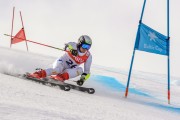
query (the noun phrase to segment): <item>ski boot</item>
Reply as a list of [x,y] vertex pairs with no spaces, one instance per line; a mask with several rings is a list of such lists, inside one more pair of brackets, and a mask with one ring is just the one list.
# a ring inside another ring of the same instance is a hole
[[38,69],[37,71],[31,74],[29,74],[29,77],[38,78],[36,79],[41,79],[46,77],[46,71],[42,69]]
[[56,75],[51,75],[51,78],[55,80],[57,80],[63,82],[64,82],[64,81],[69,79],[69,75],[66,71],[65,73],[61,74],[60,73]]

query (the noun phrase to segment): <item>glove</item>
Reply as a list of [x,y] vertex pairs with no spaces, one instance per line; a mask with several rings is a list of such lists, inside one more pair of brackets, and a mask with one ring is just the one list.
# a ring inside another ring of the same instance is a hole
[[64,50],[66,50],[68,48],[73,56],[77,56],[78,54],[78,50],[74,50],[72,46],[68,44],[65,44],[65,46]]
[[76,50],[72,50],[74,49],[70,50],[70,51],[72,55],[77,56],[78,55],[78,51]]
[[83,80],[78,80],[77,83],[77,85],[82,86],[84,82]]
[[81,79],[77,81],[77,85],[82,86],[85,80],[85,78],[87,74],[85,73],[83,73],[80,78]]

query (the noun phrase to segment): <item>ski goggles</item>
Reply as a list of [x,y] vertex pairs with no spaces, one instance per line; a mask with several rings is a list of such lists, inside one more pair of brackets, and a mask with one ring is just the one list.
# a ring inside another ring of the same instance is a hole
[[89,50],[91,47],[91,45],[87,44],[82,44],[81,48],[82,47],[84,49],[85,49]]

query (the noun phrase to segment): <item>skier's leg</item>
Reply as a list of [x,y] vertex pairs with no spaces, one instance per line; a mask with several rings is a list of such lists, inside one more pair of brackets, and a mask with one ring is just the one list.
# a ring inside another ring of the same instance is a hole
[[58,74],[52,78],[54,78],[54,79],[62,81],[67,80],[71,78],[77,77],[78,76],[82,74],[83,73],[83,69],[80,67],[76,67],[78,68],[68,69],[64,70],[62,73]]
[[43,70],[44,69],[35,72],[32,74],[30,75],[33,77],[35,77],[39,79],[42,78],[44,78],[51,75],[57,75],[58,73],[62,73],[63,69],[64,71],[64,66],[62,61],[60,58],[56,60],[53,64],[52,68],[48,68]]
[[62,72],[64,69],[63,61],[61,59],[57,59],[53,64],[53,66],[54,67],[45,69],[47,77],[48,76],[53,75],[58,75],[56,74],[62,73]]
[[82,74],[83,72],[83,71],[82,67],[78,67],[71,69],[67,69],[63,71],[63,74],[66,74],[64,73],[68,74],[69,77],[67,79],[73,78],[78,76]]

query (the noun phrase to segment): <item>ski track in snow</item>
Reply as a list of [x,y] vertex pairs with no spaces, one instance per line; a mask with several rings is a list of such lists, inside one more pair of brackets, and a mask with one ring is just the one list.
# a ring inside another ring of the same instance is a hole
[[[127,72],[114,69],[110,69],[102,66],[92,65],[92,75],[90,79],[83,85],[88,87],[92,87],[96,89],[96,93],[92,95],[73,90],[69,91],[70,92],[60,90],[56,87],[52,87],[41,85],[31,81],[25,80],[11,76],[5,75],[6,74],[14,74],[27,72],[31,72],[37,67],[44,68],[49,67],[56,58],[46,56],[42,56],[25,52],[7,49],[8,48],[0,48],[0,78],[0,119],[3,120],[63,120],[115,120],[119,119],[124,120],[129,120],[133,119],[138,120],[161,120],[180,119],[180,98],[179,93],[180,93],[179,78],[173,79],[172,86],[172,104],[170,105],[167,104],[166,95],[166,83],[164,81],[164,76],[155,75],[146,73],[142,74],[139,72],[135,72],[132,76],[132,82],[129,90],[129,94],[127,99],[124,98],[124,93],[126,85],[127,79]],[[141,80],[141,82],[137,82],[136,79]],[[20,59],[16,56],[21,56],[21,59]]]

